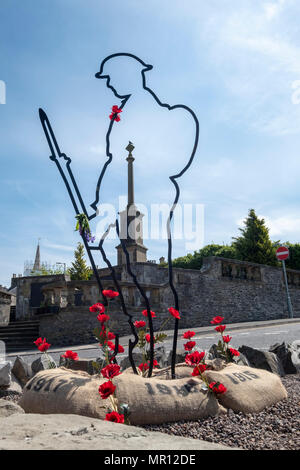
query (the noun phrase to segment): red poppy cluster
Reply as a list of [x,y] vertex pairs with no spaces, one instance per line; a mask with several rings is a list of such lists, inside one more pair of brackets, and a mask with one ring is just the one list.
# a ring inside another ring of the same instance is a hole
[[115,297],[119,296],[119,292],[111,290],[103,290],[102,292],[104,296],[111,299],[111,298],[115,298]]
[[121,121],[120,120],[119,112],[120,113],[122,112],[122,108],[121,110],[117,105],[113,105],[115,106],[112,106],[112,112],[109,116],[110,120],[114,119],[117,122]]
[[97,316],[97,320],[102,324],[106,323],[110,318],[109,315],[105,314],[100,314]]
[[[147,331],[146,322],[143,320],[138,320],[134,322],[134,326],[139,330],[138,334],[139,338],[138,346],[142,351],[144,359],[144,362],[139,365],[138,368],[143,375],[149,368],[149,362],[145,362],[149,356],[149,351],[146,351],[146,345],[151,343],[151,335]],[[161,330],[165,324],[169,321],[170,317],[165,320],[161,327],[160,331],[155,335],[153,339],[155,344],[163,341],[166,337],[165,333],[161,333]],[[142,315],[148,319],[149,311],[151,318],[156,318],[156,312],[146,309],[142,310]],[[171,316],[177,319],[180,319],[179,311],[172,307],[171,306],[168,310]],[[153,367],[160,367],[156,359],[155,358],[153,362]]]
[[101,373],[104,378],[112,379],[113,378],[121,373],[120,370],[120,366],[117,364],[109,364],[101,370]]
[[77,353],[72,351],[73,350],[67,350],[65,354],[60,357],[62,357],[68,360],[75,361],[79,360],[78,354]]
[[[110,316],[105,312],[105,306],[101,303],[96,303],[89,308],[90,312],[98,313],[97,318],[101,325],[101,330],[98,337],[101,341],[100,345],[105,347],[107,346],[111,352],[115,352],[115,344],[111,340],[115,339],[115,334],[108,330],[107,326],[107,322],[110,320]],[[112,290],[108,289],[101,292],[107,299],[111,299],[115,298],[119,296],[119,292],[114,291]],[[118,347],[118,352],[120,353],[124,352],[124,348],[120,345]],[[113,358],[109,359],[112,360]]]
[[[150,365],[150,364],[149,360],[148,363],[141,363],[138,367],[138,369],[142,372],[144,372],[148,370]],[[153,361],[153,367],[159,367],[159,364],[157,360],[155,358]]]
[[[220,384],[216,387],[214,386],[214,382],[209,384],[206,378],[203,374],[208,368],[204,361],[205,357],[205,351],[200,352],[196,350],[192,352],[196,345],[196,341],[189,341],[184,344],[184,349],[188,352],[185,357],[185,363],[193,368],[191,375],[195,377],[199,376],[209,388],[212,391],[217,394],[225,393],[227,388]],[[195,336],[195,332],[188,330],[182,334],[182,339],[190,339]],[[221,317],[215,317],[211,323],[216,324],[220,323],[224,319]]]
[[50,347],[52,345],[46,342],[46,338],[42,339],[41,337],[34,341],[34,343],[37,347],[39,351],[44,352],[46,352]]
[[228,346],[229,342],[231,341],[232,337],[228,335],[222,335],[226,328],[226,325],[220,324],[223,322],[224,318],[225,317],[217,316],[213,318],[213,319],[210,323],[214,325],[218,325],[214,329],[221,334],[222,340],[223,353],[225,357],[226,357],[231,361],[234,356],[238,356],[241,354],[237,350]]
[[174,318],[179,319],[181,318],[179,312],[179,311],[172,307],[168,308],[169,313],[174,317]]
[[211,382],[209,385],[209,387],[213,392],[217,394],[221,394],[225,393],[227,389],[226,388],[222,383],[218,382]]
[[[90,312],[98,313],[97,320],[100,322],[101,328],[97,335],[100,341],[100,344],[106,352],[106,359],[107,363],[105,367],[102,368],[101,372],[102,376],[108,380],[99,386],[99,393],[102,399],[112,398],[113,408],[116,408],[111,412],[106,414],[105,420],[120,423],[124,423],[125,418],[123,414],[118,413],[117,409],[118,409],[116,402],[114,398],[114,394],[116,387],[113,383],[113,378],[121,374],[120,367],[119,365],[112,362],[116,354],[116,346],[112,340],[116,338],[115,334],[109,330],[108,323],[110,319],[109,315],[105,313],[105,309],[104,305],[100,303],[96,303],[90,307]],[[108,289],[102,291],[103,296],[110,300],[119,296],[119,292]],[[122,112],[117,107],[113,107],[113,112],[110,119],[112,119],[117,112]],[[124,347],[118,344],[118,352],[120,353],[124,352]],[[115,118],[116,121],[120,120],[117,115]],[[109,349],[113,354],[108,354]]]
[[124,415],[114,411],[110,413],[105,414],[107,415],[106,416],[105,420],[108,421],[119,423],[124,423]]
[[[200,352],[196,350],[190,354],[186,354],[185,361],[189,366],[193,367],[192,375],[195,376],[201,376],[204,371],[205,371],[207,367],[205,363],[204,362],[205,353],[204,351]],[[186,350],[191,350],[195,347],[196,343],[196,342],[192,341],[194,342],[189,342],[184,345]],[[190,343],[194,343],[191,346]],[[188,348],[186,347],[188,344]]]
[[113,394],[116,388],[116,387],[111,380],[107,380],[109,381],[105,382],[99,386],[99,393],[102,399],[106,399],[111,395]]
[[[148,317],[148,312],[147,310],[143,310],[142,313],[143,316]],[[151,311],[150,310],[150,314],[152,318],[156,318],[156,316],[155,312]]]
[[134,326],[137,328],[142,328],[146,327],[146,322],[142,320],[140,321],[136,321],[134,322]]
[[105,309],[104,305],[100,303],[97,303],[95,304],[90,307],[89,308],[90,311],[94,313],[97,312],[100,314],[104,313]]
[[[113,378],[121,374],[120,370],[120,366],[116,364],[107,364],[103,369],[102,367],[101,373],[103,377],[109,379],[107,382],[105,382],[99,386],[99,393],[102,399],[108,399],[109,397],[113,397],[116,387],[112,381]],[[105,420],[120,423],[124,423],[124,414],[121,414],[114,410],[114,411],[106,414]]]

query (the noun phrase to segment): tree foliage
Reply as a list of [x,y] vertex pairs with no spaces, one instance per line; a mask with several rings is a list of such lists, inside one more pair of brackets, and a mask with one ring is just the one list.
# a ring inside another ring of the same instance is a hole
[[203,264],[203,258],[211,256],[215,256],[233,259],[237,257],[235,250],[232,246],[228,245],[210,244],[205,246],[201,249],[193,253],[195,254],[188,254],[185,256],[174,259],[172,263],[174,267],[180,268],[191,269],[200,269]]
[[289,248],[290,257],[286,260],[286,267],[291,269],[300,270],[300,243],[297,243],[293,244],[289,242],[282,243]]
[[[209,244],[191,254],[177,258],[173,260],[173,266],[178,268],[195,269],[200,269],[203,264],[203,258],[213,256],[252,262],[274,266],[279,266],[276,256],[276,249],[280,243],[279,241],[274,242],[270,240],[269,233],[269,229],[266,227],[264,219],[257,217],[254,209],[250,209],[247,217],[244,221],[244,228],[239,229],[241,233],[239,237],[233,237],[233,241],[231,245]],[[300,269],[300,244],[292,244],[287,242],[285,243],[290,249],[290,258],[287,262],[287,267],[294,269]]]
[[92,274],[92,270],[91,268],[87,266],[84,256],[84,246],[83,244],[79,242],[77,246],[77,248],[74,253],[74,262],[72,262],[71,266],[68,270],[68,274],[69,273],[72,280],[89,280]]
[[276,243],[272,242],[269,237],[269,229],[266,227],[264,219],[259,219],[254,209],[250,209],[247,217],[244,221],[245,228],[240,228],[241,236],[237,237],[233,237],[234,242],[231,244],[236,251],[238,259],[246,261],[269,265],[273,266],[277,266],[278,264],[276,256]]

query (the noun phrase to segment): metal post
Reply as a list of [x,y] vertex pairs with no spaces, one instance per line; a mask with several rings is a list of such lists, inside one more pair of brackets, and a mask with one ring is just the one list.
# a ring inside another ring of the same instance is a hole
[[282,260],[283,271],[284,275],[285,285],[286,286],[287,302],[288,310],[290,318],[293,318],[293,310],[291,301],[289,293],[287,277],[285,264],[285,260]]

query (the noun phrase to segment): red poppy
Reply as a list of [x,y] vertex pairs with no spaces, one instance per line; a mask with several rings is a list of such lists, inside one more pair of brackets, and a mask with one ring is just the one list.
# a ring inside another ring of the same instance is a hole
[[194,353],[188,354],[186,355],[185,360],[186,363],[191,366],[195,366],[199,364],[203,359],[205,355],[205,352],[198,353],[200,352],[197,351],[192,352]]
[[153,367],[160,367],[158,362],[155,358],[153,361]]
[[115,334],[109,331],[107,334],[107,335],[108,340],[112,340],[115,339],[116,335],[115,337]]
[[216,331],[221,333],[226,329],[226,325],[220,325],[215,328]]
[[38,348],[41,352],[45,352],[50,348],[51,344],[47,343],[44,338],[43,344],[42,342],[38,347]]
[[104,378],[112,379],[114,377],[118,375],[120,375],[120,366],[117,364],[109,364],[101,370],[101,373]]
[[[43,343],[43,341],[41,337],[36,340],[34,342],[35,345],[38,346]],[[45,337],[44,340],[45,342]]]
[[147,363],[141,363],[138,367],[140,371],[144,372],[145,371],[149,369],[149,367]]
[[103,290],[102,292],[104,296],[110,298],[114,298],[118,296],[119,296],[119,292],[111,290]]
[[[147,310],[143,310],[142,313],[143,316],[147,317],[148,315],[148,314]],[[155,312],[151,311],[150,312],[152,318],[156,318],[156,316]]]
[[121,110],[117,105],[115,105],[112,107],[112,111],[115,113],[121,113],[122,112],[122,108]]
[[209,323],[213,324],[217,324],[221,323],[224,319],[224,317],[219,316],[215,316],[217,317],[214,317],[212,321]]
[[228,334],[227,336],[224,336],[222,337],[224,342],[227,343],[229,343],[232,338],[232,336],[231,338]]
[[[107,341],[107,343],[106,343],[111,351],[115,351],[115,344],[111,341]],[[124,352],[124,350],[123,346],[119,345],[118,348],[118,352],[120,353]]]
[[232,356],[239,356],[240,354],[238,350],[237,352],[237,350],[233,348],[229,348],[229,350]]
[[203,364],[199,364],[193,369],[192,376],[199,376],[200,374],[201,372],[201,374],[207,369],[207,365]]
[[181,337],[184,339],[188,339],[192,338],[195,334],[195,332],[193,331],[189,331],[191,330],[184,332],[183,336]]
[[107,413],[105,419],[105,420],[118,423],[124,423],[124,415],[118,413],[114,411],[110,413]]
[[141,320],[142,321],[136,321],[134,322],[134,326],[137,328],[142,328],[146,326],[146,322]]
[[110,316],[109,318],[109,315],[105,314],[100,314],[97,316],[97,320],[102,324],[109,320]]
[[110,119],[112,120],[114,117],[114,120],[118,122],[120,121],[120,118],[118,114],[119,113],[123,112],[121,111],[123,110],[117,107],[119,106],[114,105],[112,108],[112,112],[109,116]]
[[88,308],[92,312],[104,313],[105,309],[104,305],[100,303],[97,303],[95,304]]
[[118,353],[123,353],[125,351],[123,347],[124,346],[119,345],[118,348]]
[[195,347],[196,343],[195,341],[190,341],[184,344],[184,348],[186,351],[190,351]]
[[170,307],[172,308],[168,308],[169,313],[175,318],[178,319],[180,319],[180,315],[178,311],[179,310],[174,309],[176,308]]
[[107,332],[104,324],[102,324],[102,329],[99,335],[100,337],[101,338],[105,340],[107,339]]
[[151,334],[147,334],[146,333],[145,338],[148,343],[150,343],[151,336],[149,335]]
[[218,394],[222,394],[226,392],[227,390],[227,388],[221,383],[217,382],[213,382],[209,384],[209,388],[215,393]]
[[68,359],[75,360],[75,361],[79,359],[78,355],[77,353],[72,351],[73,350],[67,350],[65,354],[61,356],[64,358]]
[[100,394],[102,399],[106,399],[111,395],[113,394],[116,388],[116,386],[110,381],[108,381],[99,386],[99,394]]

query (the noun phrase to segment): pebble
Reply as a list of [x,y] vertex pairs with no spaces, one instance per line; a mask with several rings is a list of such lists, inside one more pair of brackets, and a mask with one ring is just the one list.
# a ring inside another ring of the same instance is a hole
[[173,435],[198,439],[225,445],[229,447],[237,447],[247,450],[300,450],[300,414],[299,409],[300,387],[300,374],[291,374],[281,378],[282,382],[286,389],[288,394],[287,399],[283,400],[259,413],[246,415],[240,412],[234,412],[231,410],[227,413],[218,417],[213,417],[195,421],[182,421],[174,423],[166,423],[158,425],[146,425],[142,427],[151,431],[158,431]]

